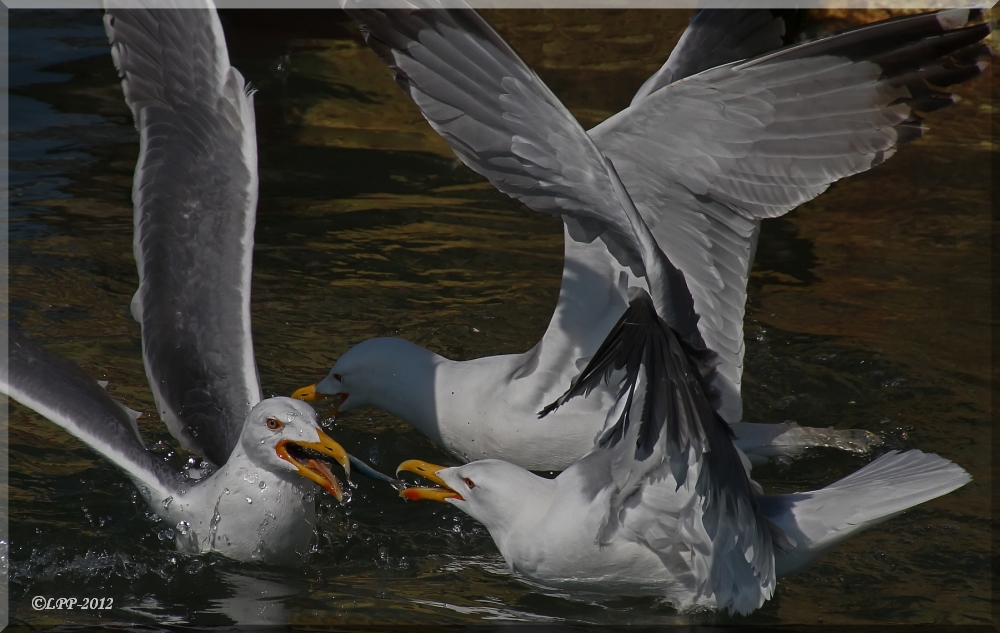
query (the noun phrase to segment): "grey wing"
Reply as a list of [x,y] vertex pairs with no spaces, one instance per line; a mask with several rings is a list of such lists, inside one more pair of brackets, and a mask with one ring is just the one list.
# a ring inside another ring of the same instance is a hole
[[603,156],[577,121],[497,33],[474,10],[347,10],[360,24],[367,43],[393,69],[398,86],[411,97],[433,128],[446,140],[459,158],[501,191],[521,201],[534,210],[577,218],[589,241],[601,237],[617,260],[641,274],[641,259],[634,246],[630,228],[612,192]]
[[605,453],[610,461],[610,509],[600,538],[606,540],[619,533],[645,544],[664,557],[675,555],[678,549],[689,552],[685,565],[692,565],[705,596],[714,595],[720,607],[748,614],[771,596],[775,585],[774,541],[784,544],[783,535],[767,520],[760,508],[747,473],[732,441],[730,426],[716,413],[709,381],[714,370],[714,353],[692,348],[658,316],[653,298],[642,290],[633,297],[624,315],[567,393],[549,409],[621,375],[619,395],[592,452],[579,463],[593,462],[599,453]]
[[691,75],[722,65],[756,56],[782,47],[786,28],[783,12],[764,9],[703,9],[695,12],[681,37],[663,66],[642,85],[631,102],[635,105],[660,88]]
[[35,411],[69,432],[120,468],[139,486],[146,486],[154,498],[164,498],[179,491],[181,487],[178,474],[158,458],[146,451],[139,436],[133,416],[126,408],[109,396],[101,386],[71,361],[46,350],[11,327],[7,333],[8,365],[0,365],[0,391]]
[[589,132],[601,150],[614,161],[629,192],[664,252],[684,272],[700,318],[699,328],[708,346],[720,355],[714,386],[722,393],[721,413],[729,422],[739,422],[746,284],[760,218],[779,216],[823,192],[835,180],[870,168],[892,155],[898,146],[920,137],[924,131],[915,110],[927,111],[952,104],[949,94],[930,88],[967,80],[983,70],[975,57],[985,49],[975,44],[989,32],[989,24],[962,28],[977,12],[956,10],[886,21],[788,48],[748,61],[715,68],[661,88]]
[[135,215],[134,251],[141,283],[133,301],[133,315],[141,323],[145,366],[161,417],[184,448],[202,455],[218,465],[224,463],[238,439],[247,413],[261,398],[251,336],[250,299],[253,239],[257,193],[257,163],[253,105],[241,74],[229,65],[224,36],[213,5],[207,0],[202,9],[109,9],[104,19],[126,98],[140,134],[140,153],[133,184]]

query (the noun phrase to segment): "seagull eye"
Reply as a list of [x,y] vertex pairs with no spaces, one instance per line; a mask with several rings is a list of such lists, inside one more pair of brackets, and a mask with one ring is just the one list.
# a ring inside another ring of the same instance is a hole
[[277,430],[282,428],[282,423],[277,419],[272,417],[266,419],[265,423],[268,429],[273,430]]
[[464,483],[470,490],[476,487],[473,481],[469,478],[464,478]]
[[334,373],[333,376],[338,382],[343,382],[343,379],[341,375],[337,373]]

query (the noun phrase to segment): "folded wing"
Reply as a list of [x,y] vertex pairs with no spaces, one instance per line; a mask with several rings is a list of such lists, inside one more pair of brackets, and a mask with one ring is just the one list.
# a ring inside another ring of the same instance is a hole
[[250,291],[257,186],[256,143],[252,101],[241,74],[230,66],[221,25],[209,0],[200,9],[144,9],[118,2],[107,12],[105,23],[126,98],[140,134],[140,152],[133,185],[135,216],[134,251],[141,283],[132,303],[133,315],[142,325],[144,363],[160,416],[183,447],[222,465],[237,442],[246,414],[261,397],[251,338]]

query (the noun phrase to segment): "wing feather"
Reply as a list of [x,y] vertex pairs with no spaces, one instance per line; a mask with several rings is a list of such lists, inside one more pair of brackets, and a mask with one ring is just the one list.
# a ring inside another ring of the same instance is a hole
[[603,155],[576,120],[498,34],[474,10],[347,10],[360,24],[366,41],[394,72],[397,84],[412,98],[434,129],[439,132],[465,164],[488,179],[495,187],[537,211],[580,218],[593,232],[590,238],[600,237],[623,265],[641,271],[641,258],[635,248],[629,223],[619,210],[608,178]]
[[162,499],[179,492],[181,488],[179,475],[166,464],[146,450],[141,441],[134,419],[126,408],[115,400],[92,378],[86,374],[73,362],[49,351],[35,343],[13,327],[5,333],[8,364],[0,364],[0,391],[40,414],[64,429],[110,461],[128,475],[140,489],[145,488],[144,497]]
[[653,299],[642,290],[633,297],[625,314],[567,393],[550,406],[549,410],[619,375],[619,397],[593,452],[607,452],[611,459],[611,494],[606,523],[599,538],[607,542],[617,534],[643,543],[664,557],[679,543],[688,551],[702,598],[714,598],[719,607],[748,614],[772,595],[775,584],[774,545],[784,546],[789,541],[762,513],[727,424],[714,409],[710,381],[714,366],[714,353],[692,348],[658,316]]
[[931,89],[967,80],[983,70],[976,60],[985,50],[976,44],[991,29],[987,24],[964,27],[978,12],[957,9],[878,23],[819,40],[785,48],[744,62],[726,64],[648,91],[631,106],[590,131],[595,143],[617,165],[626,187],[664,252],[685,275],[701,319],[698,326],[709,348],[717,352],[719,363],[714,385],[722,397],[720,412],[731,423],[741,419],[740,390],[744,349],[742,329],[747,282],[760,219],[778,216],[824,192],[835,180],[870,168],[925,132],[914,110],[943,107],[953,102],[948,94]]
[[198,9],[142,9],[140,3],[118,3],[106,13],[105,23],[125,95],[140,134],[140,154],[134,178],[135,231],[134,248],[140,282],[132,313],[142,325],[144,363],[160,416],[183,447],[222,465],[236,443],[249,409],[261,399],[250,328],[250,292],[257,185],[256,145],[253,106],[242,75],[230,66],[221,25],[210,0]]

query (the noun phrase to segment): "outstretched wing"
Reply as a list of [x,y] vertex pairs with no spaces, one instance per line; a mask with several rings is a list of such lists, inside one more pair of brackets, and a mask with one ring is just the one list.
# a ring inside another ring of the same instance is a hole
[[204,0],[203,9],[143,9],[141,3],[115,3],[104,19],[126,98],[140,134],[140,153],[133,183],[135,214],[134,251],[141,283],[132,303],[133,316],[141,323],[145,367],[161,418],[184,448],[202,455],[218,465],[224,463],[237,441],[247,414],[261,396],[251,337],[250,290],[257,187],[256,142],[252,101],[240,72],[230,67],[222,29],[211,0]]
[[39,346],[13,327],[1,336],[7,337],[8,362],[6,366],[0,363],[0,391],[35,411],[69,432],[120,468],[140,487],[147,487],[147,498],[164,498],[178,492],[181,488],[178,474],[144,448],[133,417],[127,409],[110,397],[104,389],[74,363]]
[[598,146],[615,163],[628,190],[664,252],[686,276],[700,318],[699,328],[708,346],[719,354],[718,373],[714,383],[722,395],[722,414],[729,422],[739,422],[746,285],[760,218],[779,216],[823,192],[834,180],[866,170],[887,158],[901,145],[920,137],[925,132],[916,113],[951,105],[951,96],[934,88],[970,79],[983,69],[975,60],[986,48],[977,44],[991,29],[988,24],[963,27],[978,11],[956,10],[909,17],[873,24],[823,39],[796,45],[747,61],[715,68],[659,88],[589,132]]
[[[721,394],[720,411],[729,422],[739,422],[746,282],[760,218],[777,215],[820,193],[836,179],[868,168],[923,132],[913,111],[951,104],[949,96],[927,88],[927,82],[944,85],[968,78],[981,71],[972,59],[978,48],[944,61],[940,59],[980,40],[990,29],[985,25],[961,28],[975,13],[950,11],[878,24],[822,40],[793,46],[756,59],[715,68],[657,89],[589,132],[599,151],[611,158],[659,245],[686,278],[699,317],[698,328],[707,345],[719,355],[714,384]],[[601,158],[564,107],[491,28],[473,11],[400,10],[396,11],[349,11],[360,23],[370,45],[395,72],[397,81],[466,164],[489,179],[496,187],[537,210],[573,216],[583,228],[585,241],[600,235],[618,261],[637,270],[638,254],[629,246],[631,226],[622,218]],[[677,73],[690,71],[692,55],[681,51],[677,59]],[[766,207],[769,195],[782,203]]]
[[792,12],[787,10],[747,9],[703,9],[695,12],[685,30],[664,65],[641,86],[631,103],[635,105],[664,86],[684,78],[718,66],[753,57],[780,48],[787,30],[785,16]]
[[502,191],[537,211],[577,218],[589,241],[600,236],[618,261],[641,274],[641,259],[631,246],[630,227],[617,207],[602,155],[582,127],[538,77],[476,12],[469,10],[352,10],[348,1],[348,13],[358,21],[368,44],[393,71],[398,85],[411,97],[433,128],[442,135],[460,159]]

